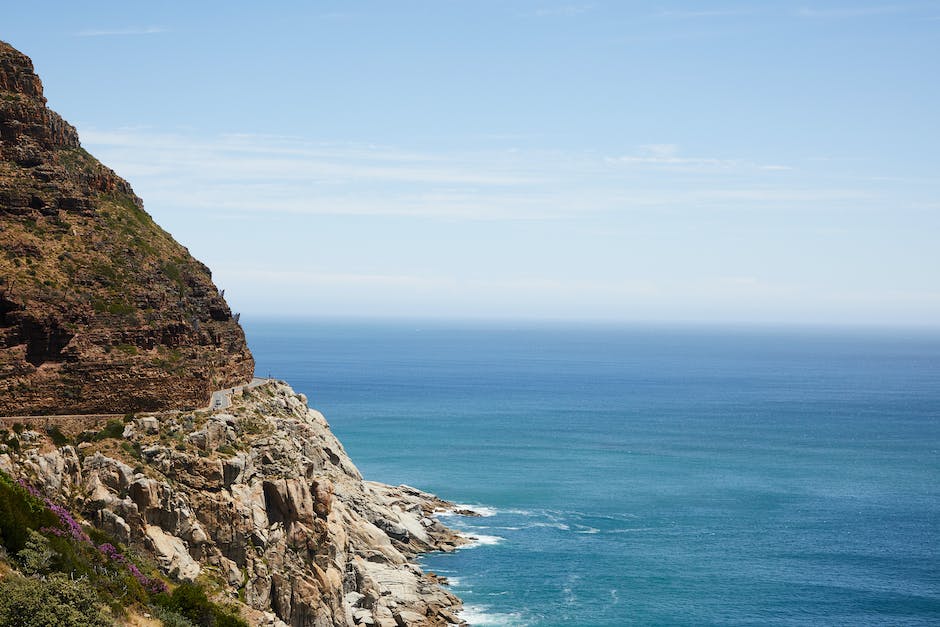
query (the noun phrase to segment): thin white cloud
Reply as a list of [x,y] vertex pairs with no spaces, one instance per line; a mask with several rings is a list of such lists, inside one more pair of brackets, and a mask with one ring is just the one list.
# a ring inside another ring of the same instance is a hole
[[150,35],[168,32],[166,28],[154,26],[148,27],[135,27],[115,29],[90,29],[77,32],[73,35],[80,37],[95,37],[118,36]]
[[736,169],[740,170],[753,169],[768,171],[783,171],[792,170],[791,166],[776,164],[755,164],[744,160],[707,157],[688,157],[679,155],[679,146],[675,144],[649,144],[640,146],[636,154],[608,158],[608,162],[615,164],[680,168],[690,168]]
[[833,8],[824,8],[804,7],[797,10],[796,15],[805,18],[834,19],[869,17],[900,13],[912,10],[914,7],[902,5],[879,5],[875,6],[853,6]]
[[391,274],[360,272],[337,272],[319,268],[311,268],[303,270],[286,270],[278,268],[229,268],[226,278],[266,285],[274,284],[308,288],[331,286],[345,287],[351,285],[375,288],[406,289],[419,291],[438,292],[442,290],[480,292],[502,292],[518,295],[522,293],[539,294],[547,296],[559,294],[594,294],[598,296],[644,296],[654,294],[664,287],[647,279],[627,279],[605,280],[529,276],[523,277],[492,277],[480,278],[427,274]]
[[297,287],[311,287],[331,285],[344,286],[354,285],[359,286],[422,289],[436,289],[454,284],[454,279],[446,277],[420,276],[414,275],[369,273],[335,272],[317,269],[303,270],[262,269],[252,268],[231,271],[228,276],[265,284],[282,284]]
[[683,156],[677,144],[661,143],[640,146],[632,155],[610,156],[579,152],[511,150],[441,154],[357,143],[318,142],[288,137],[243,134],[200,137],[138,129],[82,130],[82,140],[93,152],[131,182],[150,207],[200,211],[215,214],[283,214],[404,216],[452,220],[552,220],[636,211],[670,211],[675,212],[789,210],[805,208],[835,210],[873,206],[875,198],[863,188],[832,187],[804,180],[808,175],[786,165],[754,163],[745,159]]
[[184,136],[142,133],[134,130],[118,131],[92,131],[82,131],[82,139],[91,144],[147,151],[158,159],[143,167],[153,173],[161,163],[167,169],[183,168],[199,172],[207,178],[265,179],[270,181],[313,180],[340,182],[363,180],[372,182],[477,185],[491,186],[532,184],[541,182],[535,178],[504,172],[497,167],[471,169],[447,159],[433,155],[424,155],[379,147],[354,144],[321,144],[261,135],[224,135],[207,140],[193,139]]

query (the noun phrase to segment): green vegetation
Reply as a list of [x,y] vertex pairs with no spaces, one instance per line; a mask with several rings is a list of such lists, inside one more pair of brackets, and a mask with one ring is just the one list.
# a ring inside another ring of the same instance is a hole
[[107,306],[107,312],[116,315],[125,315],[133,313],[136,310],[134,306],[122,301],[114,301]]
[[158,356],[151,357],[151,363],[155,366],[167,372],[172,373],[179,372],[183,355],[181,351],[177,348],[168,348],[160,344],[157,348]]
[[54,426],[47,427],[46,432],[55,446],[60,447],[69,443],[69,438],[62,433],[58,426],[52,425]]
[[56,516],[44,506],[41,501],[31,496],[25,488],[15,483],[4,473],[0,471],[0,544],[11,554],[16,554],[25,548],[30,536],[30,531],[46,526],[51,527],[59,524]]
[[162,266],[163,272],[171,279],[176,282],[181,281],[181,272],[178,264],[171,261],[166,261]]
[[130,559],[126,548],[117,548],[105,532],[80,525],[66,509],[41,496],[37,490],[22,482],[16,482],[0,470],[0,558],[11,555],[10,565],[16,569],[0,581],[0,627],[45,627],[60,625],[96,627],[113,623],[108,617],[122,614],[131,605],[147,608],[169,627],[247,627],[247,623],[238,617],[236,610],[210,601],[203,583],[182,582],[170,593],[162,579],[144,574],[137,560]]
[[122,420],[110,419],[99,432],[85,431],[78,436],[78,443],[85,442],[95,442],[107,439],[123,438],[124,424]]
[[74,627],[95,627],[112,625],[103,608],[98,602],[95,592],[82,580],[71,580],[63,573],[56,573],[45,579],[29,578],[16,576],[5,578],[0,582],[0,626],[19,627],[47,627],[55,625],[68,625]]
[[100,281],[102,278],[107,279],[109,285],[116,285],[120,276],[119,272],[112,263],[100,261],[92,264],[92,272]]
[[125,441],[121,443],[121,448],[127,455],[141,462],[142,458],[142,452],[140,444],[136,442],[132,444],[132,443]]
[[155,596],[155,603],[162,608],[185,618],[193,624],[208,627],[247,627],[247,623],[238,617],[233,609],[223,607],[209,600],[205,591],[202,587],[194,583],[184,582],[175,588],[171,594],[163,594]]
[[100,196],[101,200],[112,204],[122,209],[141,226],[150,227],[154,225],[152,218],[139,206],[134,198],[127,194],[119,192],[111,192]]
[[125,315],[133,313],[137,310],[135,307],[122,300],[112,300],[110,301],[97,298],[92,299],[92,308],[98,313],[103,313],[105,312],[116,315]]
[[20,448],[19,438],[14,435],[12,435],[5,429],[0,431],[0,445],[4,445],[14,452],[19,452]]
[[58,151],[57,155],[61,164],[69,171],[79,171],[89,173],[93,171],[98,164],[97,160],[89,153],[82,148],[68,148]]
[[125,343],[121,343],[114,346],[117,350],[128,355],[138,355],[138,349],[135,345]]

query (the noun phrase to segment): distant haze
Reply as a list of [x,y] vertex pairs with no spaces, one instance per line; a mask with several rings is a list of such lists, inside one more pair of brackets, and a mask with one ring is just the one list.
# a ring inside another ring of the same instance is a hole
[[393,2],[229,3],[64,3],[48,12],[21,3],[5,7],[1,37],[33,58],[51,106],[78,127],[84,146],[131,183],[157,221],[210,267],[234,309],[250,315],[387,316],[936,325],[940,319],[940,90],[940,6],[927,2],[569,2]]

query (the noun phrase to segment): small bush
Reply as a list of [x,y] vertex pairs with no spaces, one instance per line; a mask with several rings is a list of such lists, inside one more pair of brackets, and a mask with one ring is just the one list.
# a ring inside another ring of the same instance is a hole
[[202,587],[195,583],[183,582],[169,594],[162,594],[155,597],[156,604],[164,609],[183,617],[195,625],[206,627],[248,627],[247,623],[236,615],[233,611],[210,601]]
[[0,472],[0,543],[7,549],[10,554],[16,554],[25,548],[30,536],[30,530],[37,530],[42,527],[53,527],[59,524],[58,518],[43,505],[40,500],[30,495],[28,491],[20,485],[13,482],[11,478],[4,473]]
[[73,581],[61,573],[55,573],[44,580],[18,577],[9,577],[0,581],[0,625],[20,627],[45,627],[53,625],[68,625],[74,627],[102,627],[112,624],[105,615],[102,607],[97,601],[94,591],[88,585],[86,581],[78,580]]
[[79,435],[77,439],[79,443],[84,442],[95,442],[107,439],[119,439],[123,437],[124,425],[121,420],[111,419],[106,424],[100,431],[96,432],[88,431],[84,431]]
[[181,615],[165,608],[158,606],[152,606],[152,613],[154,617],[161,621],[164,627],[196,627],[192,622]]
[[17,553],[17,558],[21,566],[22,571],[28,575],[47,575],[50,571],[53,560],[56,556],[56,552],[51,549],[49,539],[34,530],[29,530],[29,535],[24,548]]
[[0,439],[0,443],[4,444],[11,450],[15,453],[18,453],[20,450],[20,444],[19,439],[15,436],[4,433]]
[[[114,345],[114,348],[128,355],[138,355],[138,348],[132,344],[124,343]],[[130,310],[126,310],[124,308],[113,306],[109,306],[108,311],[111,313],[129,313]]]
[[55,446],[60,447],[65,445],[69,443],[69,438],[63,434],[61,430],[56,426],[51,426],[46,429],[47,434],[50,438]]
[[135,442],[134,443],[123,441],[121,444],[121,448],[124,452],[138,461],[142,460],[142,450],[140,444]]

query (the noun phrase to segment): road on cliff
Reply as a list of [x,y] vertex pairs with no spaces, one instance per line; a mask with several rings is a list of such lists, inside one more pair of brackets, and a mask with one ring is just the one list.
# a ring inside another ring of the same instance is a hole
[[226,409],[231,406],[231,397],[234,393],[255,388],[272,380],[267,378],[259,378],[255,377],[249,383],[213,392],[210,401],[209,410],[215,410]]
[[[52,424],[57,420],[70,419],[96,420],[100,421],[123,418],[125,414],[66,414],[62,415],[44,415],[34,416],[30,415],[12,416],[0,416],[0,425],[12,424],[18,421],[29,422],[37,420]],[[249,383],[216,391],[211,394],[210,402],[207,408],[202,408],[211,411],[229,408],[232,404],[231,396],[237,392],[256,388],[275,379],[255,377]],[[163,412],[142,412],[143,415],[155,415]]]

